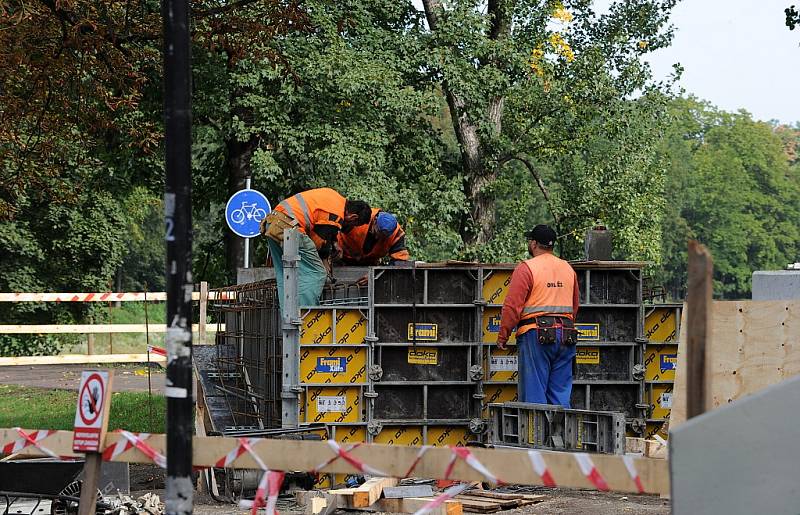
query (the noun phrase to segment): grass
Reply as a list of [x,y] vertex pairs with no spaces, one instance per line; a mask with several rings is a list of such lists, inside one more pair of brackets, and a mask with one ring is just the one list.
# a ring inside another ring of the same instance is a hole
[[[0,427],[4,428],[19,427],[31,429],[48,429],[69,430],[73,429],[77,399],[77,391],[44,389],[9,385],[0,385]],[[124,429],[135,432],[165,433],[165,421],[166,399],[160,395],[153,395],[150,402],[146,392],[113,392],[110,414],[109,430]]]

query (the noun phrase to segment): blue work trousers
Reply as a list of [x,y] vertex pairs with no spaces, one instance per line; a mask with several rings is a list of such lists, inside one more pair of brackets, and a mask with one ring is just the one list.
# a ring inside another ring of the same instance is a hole
[[570,400],[572,388],[573,368],[573,362],[576,355],[576,346],[561,344],[561,330],[558,329],[557,343],[544,345],[538,343],[538,330],[532,329],[517,338],[519,361],[519,377],[518,396],[520,401],[524,402],[560,405],[566,408],[570,408]]

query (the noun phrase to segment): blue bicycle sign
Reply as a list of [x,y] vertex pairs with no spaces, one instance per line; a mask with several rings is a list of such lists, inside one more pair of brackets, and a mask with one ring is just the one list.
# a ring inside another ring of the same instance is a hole
[[263,194],[256,190],[250,189],[245,189],[237,192],[228,200],[225,211],[226,221],[230,229],[236,234],[245,238],[250,238],[258,235],[260,223],[271,211],[271,207],[269,202]]

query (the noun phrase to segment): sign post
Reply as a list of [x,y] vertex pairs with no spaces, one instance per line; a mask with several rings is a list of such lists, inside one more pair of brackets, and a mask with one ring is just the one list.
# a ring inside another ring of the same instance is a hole
[[84,478],[81,489],[79,509],[79,515],[87,515],[95,513],[97,486],[102,462],[101,457],[102,446],[106,435],[111,398],[111,393],[113,374],[108,370],[91,370],[83,372],[78,392],[78,398],[74,425],[73,444],[73,452],[85,453]]
[[246,179],[246,188],[235,193],[231,196],[226,205],[225,216],[228,227],[238,236],[245,238],[244,268],[249,268],[249,239],[258,235],[261,221],[271,212],[271,206],[266,197],[260,192],[250,188],[251,178]]

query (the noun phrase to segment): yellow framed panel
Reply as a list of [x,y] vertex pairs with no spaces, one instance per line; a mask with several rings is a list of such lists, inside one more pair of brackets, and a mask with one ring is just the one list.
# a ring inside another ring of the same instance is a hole
[[361,384],[366,383],[367,347],[338,346],[332,347],[300,346],[300,382],[306,384]]

